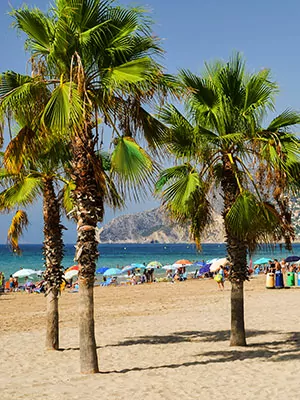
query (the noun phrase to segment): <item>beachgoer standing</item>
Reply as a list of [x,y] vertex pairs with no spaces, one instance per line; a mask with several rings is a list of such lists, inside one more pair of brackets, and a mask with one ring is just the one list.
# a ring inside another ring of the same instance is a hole
[[218,287],[220,290],[224,290],[224,282],[225,278],[224,267],[221,265],[217,275],[219,276],[219,277],[218,281],[217,279]]
[[18,289],[18,285],[19,287],[18,282],[18,277],[14,277],[16,278],[13,278],[14,286],[14,291],[17,291]]
[[13,292],[14,286],[14,279],[12,275],[10,275],[9,282],[9,291],[12,292]]
[[3,281],[4,281],[2,272],[0,272],[0,292],[3,292],[4,290],[3,285]]

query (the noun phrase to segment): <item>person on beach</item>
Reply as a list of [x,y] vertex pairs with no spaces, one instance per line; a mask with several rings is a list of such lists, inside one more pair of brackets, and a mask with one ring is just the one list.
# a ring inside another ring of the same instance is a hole
[[14,284],[14,291],[18,291],[18,286],[19,286],[18,282],[18,278],[16,276],[13,280]]
[[275,270],[276,271],[281,271],[281,265],[276,258],[275,260],[274,258]]
[[9,291],[12,292],[13,292],[14,288],[14,279],[12,275],[10,275],[9,282]]
[[284,259],[282,259],[280,263],[281,265],[281,270],[283,274],[285,274],[287,269],[288,265]]
[[224,290],[224,282],[225,278],[224,267],[221,265],[216,276],[217,279],[216,280],[218,284],[218,289],[220,290]]
[[1,271],[0,274],[0,292],[4,292],[4,275]]

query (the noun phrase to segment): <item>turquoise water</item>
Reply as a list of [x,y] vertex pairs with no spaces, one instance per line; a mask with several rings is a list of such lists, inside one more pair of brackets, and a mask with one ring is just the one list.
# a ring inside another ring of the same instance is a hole
[[[191,261],[208,260],[214,258],[226,257],[226,249],[224,244],[203,244],[201,253],[197,252],[195,245],[189,244],[103,244],[99,246],[100,256],[97,265],[98,267],[103,266],[113,267],[130,265],[132,263],[146,263],[156,260],[164,264],[171,264],[180,259],[187,259]],[[0,271],[4,272],[6,277],[18,270],[22,268],[43,269],[42,245],[22,245],[23,252],[21,256],[17,256],[11,252],[8,246],[4,245],[0,245]],[[285,250],[281,250],[277,245],[273,250],[265,247],[256,252],[252,258],[254,260],[261,257],[279,258],[278,259],[287,257],[290,253]],[[65,268],[74,265],[74,258],[75,250],[74,245],[65,245],[65,256],[63,262]],[[300,255],[300,244],[295,244],[293,250],[293,254]]]

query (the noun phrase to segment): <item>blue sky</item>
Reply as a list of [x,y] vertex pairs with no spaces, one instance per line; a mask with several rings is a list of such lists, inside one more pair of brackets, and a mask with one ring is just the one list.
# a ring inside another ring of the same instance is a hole
[[[281,90],[276,103],[278,112],[288,107],[300,109],[300,79],[299,75],[300,55],[299,49],[300,37],[299,23],[300,11],[300,3],[295,0],[288,0],[284,2],[279,0],[254,0],[250,1],[226,0],[209,0],[205,1],[193,0],[180,1],[176,0],[150,0],[134,2],[123,1],[118,1],[123,4],[142,5],[149,9],[155,22],[154,31],[163,41],[163,46],[166,51],[164,62],[168,72],[174,73],[180,68],[188,68],[195,72],[200,72],[203,66],[204,61],[210,61],[221,58],[226,60],[233,50],[241,51],[246,58],[248,70],[253,71],[266,67],[271,68],[273,77],[280,85]],[[14,7],[18,7],[23,4],[34,5],[45,10],[50,2],[46,0],[1,0],[0,9],[0,71],[10,69],[24,73],[26,69],[26,62],[28,58],[23,49],[23,40],[10,26],[12,21],[8,13],[10,9],[10,3]],[[29,210],[31,225],[23,240],[24,242],[37,243],[42,241],[42,228],[41,205],[36,205]],[[132,213],[154,207],[159,203],[150,198],[139,204],[129,204],[125,213]],[[6,243],[6,233],[9,222],[8,216],[1,216],[0,243]],[[68,224],[69,229],[65,234],[65,242],[70,243],[75,241],[76,233],[74,225]],[[107,210],[106,220],[113,218],[113,213]]]

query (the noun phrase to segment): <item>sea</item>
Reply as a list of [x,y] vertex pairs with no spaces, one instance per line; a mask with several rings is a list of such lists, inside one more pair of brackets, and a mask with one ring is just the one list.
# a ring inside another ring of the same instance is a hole
[[[122,267],[127,266],[133,263],[148,263],[152,261],[158,261],[163,264],[172,264],[181,259],[186,259],[192,262],[226,257],[226,248],[225,244],[203,244],[201,252],[197,251],[195,244],[155,244],[100,244],[98,249],[100,254],[99,258],[97,262],[97,267]],[[7,277],[21,268],[28,268],[38,270],[44,269],[44,264],[41,244],[29,244],[21,246],[22,250],[22,255],[15,255],[7,245],[0,245],[0,269]],[[288,252],[278,245],[274,246],[262,246],[251,256],[253,261],[259,258],[264,257],[282,259],[292,254],[300,256],[300,244],[294,244],[292,252]],[[74,265],[75,245],[65,245],[65,252],[62,266],[67,268]],[[192,266],[188,268],[192,270],[196,268]]]

